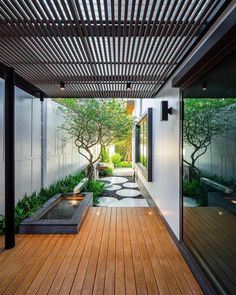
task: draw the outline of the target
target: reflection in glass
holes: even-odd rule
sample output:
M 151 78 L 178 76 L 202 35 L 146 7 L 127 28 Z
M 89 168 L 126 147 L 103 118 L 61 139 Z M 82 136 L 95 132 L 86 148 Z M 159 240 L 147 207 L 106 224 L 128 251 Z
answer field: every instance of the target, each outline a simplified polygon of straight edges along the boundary
M 184 99 L 184 108 L 183 137 L 184 139 L 183 168 L 183 239 L 186 245 L 195 257 L 220 294 L 236 294 L 236 183 L 236 99 Z
M 140 122 L 139 124 L 140 128 L 140 162 L 146 169 L 147 167 L 147 116 L 145 116 Z

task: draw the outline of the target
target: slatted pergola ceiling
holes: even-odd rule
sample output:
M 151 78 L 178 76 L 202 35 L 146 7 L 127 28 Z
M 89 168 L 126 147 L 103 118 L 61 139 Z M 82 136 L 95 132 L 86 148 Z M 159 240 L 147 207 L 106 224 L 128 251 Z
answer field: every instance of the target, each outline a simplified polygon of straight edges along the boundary
M 213 16 L 219 11 L 226 1 L 189 0 L 50 0 L 0 0 L 0 62 L 15 69 L 16 73 L 23 77 L 51 97 L 75 97 L 88 98 L 92 97 L 111 98 L 122 98 L 129 97 L 138 98 L 153 97 L 172 72 L 178 65 L 183 57 L 196 40 L 200 33 L 205 30 Z M 65 91 L 60 91 L 60 82 L 65 82 Z M 131 91 L 127 90 L 127 81 L 131 81 Z

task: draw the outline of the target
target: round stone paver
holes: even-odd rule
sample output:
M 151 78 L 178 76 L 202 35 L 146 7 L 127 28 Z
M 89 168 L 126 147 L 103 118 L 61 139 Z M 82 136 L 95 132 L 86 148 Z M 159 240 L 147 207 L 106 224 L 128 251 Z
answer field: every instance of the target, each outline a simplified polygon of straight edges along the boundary
M 122 189 L 121 188 L 121 186 L 119 185 L 111 185 L 113 186 L 105 187 L 105 190 L 110 191 L 114 191 Z
M 107 180 L 112 182 L 112 184 L 122 184 L 129 181 L 128 180 L 128 179 L 124 177 L 116 177 L 110 176 L 112 177 L 105 177 L 100 180 Z
M 126 182 L 128 183 L 124 183 L 123 186 L 127 188 L 138 188 L 138 187 L 137 183 L 131 182 Z
M 112 207 L 116 207 L 116 205 L 118 202 L 119 201 L 115 198 L 107 197 L 101 197 L 99 198 L 99 202 L 98 206 L 103 206 Z
M 119 196 L 122 197 L 136 197 L 140 195 L 140 191 L 132 189 L 120 189 L 122 190 L 119 190 L 115 193 Z

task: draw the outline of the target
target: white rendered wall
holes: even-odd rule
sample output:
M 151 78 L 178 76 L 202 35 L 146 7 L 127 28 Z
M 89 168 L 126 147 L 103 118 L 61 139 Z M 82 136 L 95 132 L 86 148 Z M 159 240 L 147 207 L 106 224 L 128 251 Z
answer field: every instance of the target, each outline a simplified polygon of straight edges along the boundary
M 15 183 L 16 193 L 15 200 L 16 202 L 26 194 L 30 194 L 41 189 L 41 104 L 39 100 L 26 92 L 16 87 L 15 90 Z M 46 185 L 50 184 L 59 178 L 75 172 L 82 168 L 86 165 L 87 160 L 78 153 L 77 149 L 74 145 L 72 140 L 66 142 L 63 140 L 62 131 L 59 127 L 64 120 L 56 113 L 57 104 L 53 101 L 49 99 L 44 101 L 47 105 L 47 162 Z M 5 207 L 4 184 L 4 80 L 0 78 L 0 214 L 4 214 Z M 94 153 L 98 152 L 96 146 Z
M 74 144 L 73 139 L 67 140 L 65 142 L 65 135 L 64 131 L 60 128 L 63 122 L 63 117 L 59 115 L 58 110 L 57 112 L 58 104 L 54 101 L 50 99 L 46 100 L 47 106 L 47 175 L 46 184 L 48 185 L 52 183 L 61 177 L 65 177 L 66 175 L 71 174 L 86 166 L 88 162 L 85 157 L 81 156 L 78 152 L 77 148 Z M 94 150 L 94 154 L 97 155 L 97 146 Z
M 15 186 L 16 192 L 15 199 L 16 203 L 25 193 L 30 194 L 34 191 L 40 189 L 41 180 L 40 176 L 41 168 L 40 139 L 40 104 L 39 99 L 35 99 L 34 97 L 22 90 L 16 87 L 15 90 Z M 0 214 L 4 214 L 5 201 L 4 200 L 4 125 L 4 80 L 0 79 L 0 157 Z
M 142 114 L 146 111 L 148 107 L 153 107 L 153 182 L 148 182 L 139 170 L 138 176 L 158 207 L 177 238 L 179 238 L 179 219 L 180 221 L 179 210 L 180 201 L 179 194 L 179 174 L 180 170 L 179 165 L 179 90 L 171 87 L 171 83 L 167 83 L 155 99 L 142 99 Z M 162 100 L 168 100 L 169 104 L 169 107 L 173 107 L 173 115 L 169 116 L 169 121 L 160 121 L 160 104 Z M 140 106 L 135 110 L 135 114 L 139 115 Z M 137 102 L 139 104 L 138 99 Z

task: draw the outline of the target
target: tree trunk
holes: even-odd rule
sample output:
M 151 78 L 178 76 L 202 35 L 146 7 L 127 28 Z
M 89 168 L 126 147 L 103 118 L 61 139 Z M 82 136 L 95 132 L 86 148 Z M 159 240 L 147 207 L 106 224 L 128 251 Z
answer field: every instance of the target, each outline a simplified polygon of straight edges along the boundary
M 86 170 L 86 176 L 87 176 L 89 180 L 91 180 L 95 178 L 95 168 L 93 164 L 94 163 L 89 163 Z

